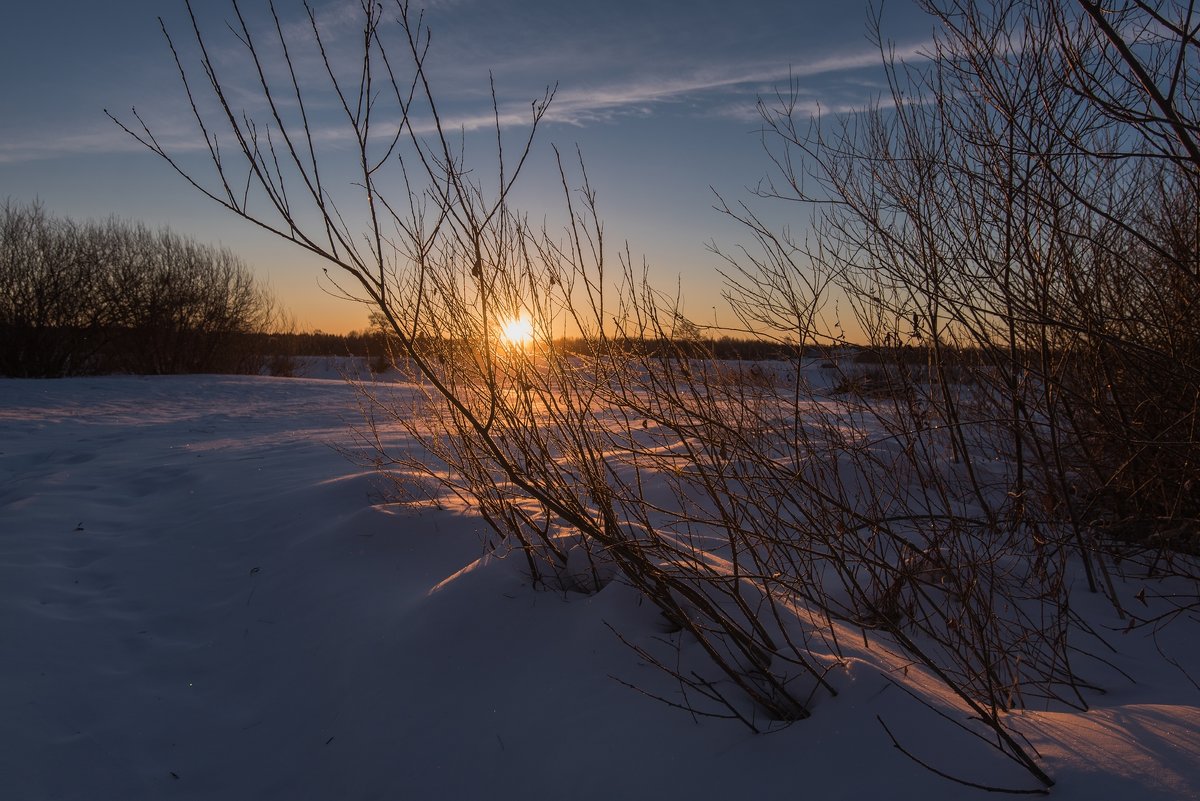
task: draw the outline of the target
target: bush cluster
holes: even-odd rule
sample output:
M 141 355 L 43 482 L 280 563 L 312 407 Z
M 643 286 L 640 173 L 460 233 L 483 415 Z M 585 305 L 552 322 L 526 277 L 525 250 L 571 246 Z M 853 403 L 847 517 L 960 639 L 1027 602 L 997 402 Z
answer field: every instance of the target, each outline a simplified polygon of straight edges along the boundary
M 0 213 L 0 374 L 24 377 L 49 377 L 119 372 L 143 374 L 258 371 L 263 357 L 257 347 L 279 319 L 276 303 L 240 259 L 228 250 L 205 245 L 167 230 L 153 231 L 141 225 L 115 220 L 85 224 L 49 216 L 40 205 L 21 206 L 6 202 Z

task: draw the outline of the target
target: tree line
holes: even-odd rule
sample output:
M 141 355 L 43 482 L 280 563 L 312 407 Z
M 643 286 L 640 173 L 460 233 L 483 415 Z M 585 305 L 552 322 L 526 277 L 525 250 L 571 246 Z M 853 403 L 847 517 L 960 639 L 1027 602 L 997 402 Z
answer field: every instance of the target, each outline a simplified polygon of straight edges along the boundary
M 235 254 L 228 250 L 203 244 L 165 229 L 154 231 L 143 225 L 114 219 L 83 223 L 49 215 L 40 204 L 18 205 L 8 201 L 0 211 L 0 374 L 23 377 L 51 377 L 112 373 L 160 374 L 209 372 L 256 373 L 263 364 L 262 338 L 277 328 L 283 317 L 276 301 Z

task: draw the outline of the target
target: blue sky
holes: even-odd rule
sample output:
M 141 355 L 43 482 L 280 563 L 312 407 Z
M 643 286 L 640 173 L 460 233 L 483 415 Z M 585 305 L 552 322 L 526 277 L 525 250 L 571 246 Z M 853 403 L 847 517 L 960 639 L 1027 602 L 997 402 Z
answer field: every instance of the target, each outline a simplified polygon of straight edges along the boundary
M 470 128 L 490 117 L 488 71 L 494 75 L 501 108 L 519 118 L 550 82 L 559 84 L 557 97 L 539 139 L 522 202 L 535 218 L 556 204 L 549 172 L 550 143 L 564 150 L 582 149 L 610 238 L 645 256 L 660 285 L 681 284 L 688 313 L 705 320 L 720 314 L 719 260 L 704 247 L 709 240 L 732 249 L 740 239 L 738 228 L 712 209 L 714 188 L 731 200 L 749 199 L 749 189 L 772 169 L 761 148 L 754 102 L 796 76 L 805 107 L 836 111 L 863 106 L 882 89 L 878 55 L 866 36 L 868 8 L 862 0 L 802 0 L 746 2 L 623 0 L 583 3 L 542 0 L 434 0 L 426 8 L 434 39 L 430 69 L 436 91 L 456 124 Z M 135 106 L 185 159 L 197 144 L 177 76 L 156 19 L 161 16 L 173 33 L 187 34 L 183 0 L 61 0 L 55 3 L 8 3 L 0 32 L 0 196 L 22 204 L 39 198 L 52 214 L 82 219 L 116 216 L 161 226 L 236 250 L 268 282 L 303 327 L 339 331 L 365 327 L 365 310 L 330 297 L 322 288 L 320 264 L 236 218 L 192 190 L 169 168 L 105 118 L 103 108 L 125 118 Z M 888 0 L 883 15 L 885 33 L 902 52 L 912 52 L 929 38 L 931 24 L 905 0 Z M 357 0 L 316 0 L 315 7 L 333 42 L 352 41 Z M 195 4 L 213 42 L 232 50 L 235 43 L 221 25 L 233 12 L 222 0 L 208 0 Z M 302 24 L 301 3 L 277 0 L 285 24 Z M 805 215 L 795 208 L 764 209 L 782 222 L 803 225 Z M 244 0 L 243 10 L 254 24 L 264 18 L 265 2 Z

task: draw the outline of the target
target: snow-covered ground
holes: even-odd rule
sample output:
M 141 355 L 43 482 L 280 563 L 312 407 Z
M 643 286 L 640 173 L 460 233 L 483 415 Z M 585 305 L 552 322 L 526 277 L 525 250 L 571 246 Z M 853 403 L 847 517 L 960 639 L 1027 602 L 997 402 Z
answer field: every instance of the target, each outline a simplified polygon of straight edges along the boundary
M 878 715 L 909 750 L 965 779 L 1034 788 L 1028 775 L 869 671 L 807 720 L 758 736 L 736 723 L 692 717 L 624 686 L 670 695 L 670 680 L 641 662 L 608 628 L 642 645 L 664 635 L 661 616 L 619 581 L 590 596 L 533 589 L 516 559 L 482 558 L 481 523 L 468 512 L 400 505 L 347 450 L 360 415 L 354 388 L 339 379 L 193 376 L 0 381 L 0 799 L 776 799 L 947 799 L 995 797 L 936 777 L 891 746 Z M 1051 795 L 1072 800 L 1200 798 L 1200 689 L 1158 655 L 1154 641 L 1140 631 L 1113 635 L 1113 661 L 1132 676 L 1084 713 L 1037 714 L 1020 727 L 1057 781 Z M 1171 656 L 1200 676 L 1196 628 L 1164 640 Z

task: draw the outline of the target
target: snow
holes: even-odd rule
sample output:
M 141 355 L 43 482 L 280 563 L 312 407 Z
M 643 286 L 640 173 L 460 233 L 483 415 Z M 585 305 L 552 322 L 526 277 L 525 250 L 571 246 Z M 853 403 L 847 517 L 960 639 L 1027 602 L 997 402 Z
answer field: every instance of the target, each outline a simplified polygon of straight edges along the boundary
M 676 688 L 613 634 L 660 654 L 673 638 L 659 613 L 618 580 L 591 595 L 533 588 L 519 559 L 483 553 L 483 523 L 467 510 L 400 504 L 356 454 L 351 429 L 362 421 L 356 394 L 332 366 L 313 363 L 303 372 L 325 378 L 183 376 L 0 381 L 0 795 L 16 799 L 799 798 L 950 799 L 996 797 L 937 777 L 894 748 L 879 719 L 913 755 L 971 781 L 1032 789 L 1031 777 L 887 680 L 878 663 L 852 658 L 840 671 L 841 695 L 821 703 L 809 719 L 757 736 L 735 722 L 692 717 L 628 687 L 670 697 Z M 1130 675 L 1085 712 L 1024 712 L 1014 724 L 1041 755 L 1058 798 L 1200 799 L 1200 690 L 1158 651 L 1188 667 L 1198 664 L 1200 637 L 1187 619 L 1153 639 L 1145 629 L 1122 635 L 1108 605 L 1084 600 L 1082 611 L 1095 626 L 1112 627 L 1113 663 Z

